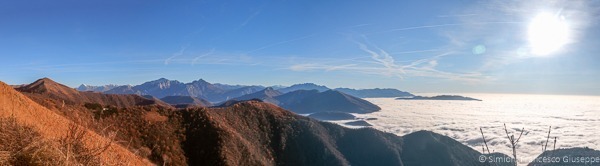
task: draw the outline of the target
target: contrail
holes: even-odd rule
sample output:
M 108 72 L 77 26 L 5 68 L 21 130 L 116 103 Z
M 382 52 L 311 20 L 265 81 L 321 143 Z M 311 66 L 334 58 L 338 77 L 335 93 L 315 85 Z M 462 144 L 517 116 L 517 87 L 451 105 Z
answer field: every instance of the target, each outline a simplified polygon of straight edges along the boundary
M 522 23 L 524 22 L 510 21 L 504 21 L 502 22 L 488 22 L 470 23 L 460 23 L 444 24 L 430 25 L 418 26 L 401 28 L 393 29 L 387 31 L 383 31 L 383 32 L 387 32 L 402 31 L 409 30 L 424 29 L 442 27 L 454 26 L 467 25 L 476 25 L 495 24 L 517 24 Z
M 178 56 L 180 56 L 184 54 L 186 49 L 188 48 L 189 44 L 188 45 L 182 46 L 180 50 L 172 55 L 172 56 L 166 59 L 165 58 L 164 64 L 167 65 L 169 64 L 172 59 Z
M 454 15 L 438 15 L 437 17 L 443 18 L 448 17 L 460 17 L 475 16 L 479 14 L 456 14 Z
M 418 53 L 427 52 L 432 52 L 441 51 L 437 49 L 428 49 L 426 50 L 420 50 L 406 51 L 400 52 L 390 53 L 391 55 L 404 54 Z
M 275 46 L 288 43 L 304 39 L 309 38 L 313 36 L 314 36 L 314 34 L 310 34 L 312 35 L 309 35 L 293 39 L 279 42 L 267 45 L 250 51 L 246 52 L 246 54 L 247 54 L 258 51 L 269 48 Z
M 191 64 L 192 66 L 196 64 L 196 63 L 200 58 L 205 57 L 214 53 L 215 49 L 214 48 L 212 49 L 208 52 L 199 56 L 198 56 L 192 60 Z

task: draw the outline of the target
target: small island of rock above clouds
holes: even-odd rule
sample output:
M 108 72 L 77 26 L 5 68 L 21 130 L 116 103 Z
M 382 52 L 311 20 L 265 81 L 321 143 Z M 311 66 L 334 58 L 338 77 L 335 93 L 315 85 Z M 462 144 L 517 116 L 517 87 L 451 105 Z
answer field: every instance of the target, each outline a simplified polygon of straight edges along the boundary
M 440 95 L 436 96 L 429 97 L 425 96 L 417 96 L 406 98 L 396 98 L 396 100 L 459 100 L 478 101 L 482 101 L 482 100 L 469 97 L 462 96 L 456 95 Z

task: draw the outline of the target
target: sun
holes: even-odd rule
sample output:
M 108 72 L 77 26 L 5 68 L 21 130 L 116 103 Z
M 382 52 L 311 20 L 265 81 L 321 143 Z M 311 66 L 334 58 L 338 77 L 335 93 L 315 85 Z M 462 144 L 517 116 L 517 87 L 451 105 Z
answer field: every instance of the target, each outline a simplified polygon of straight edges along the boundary
M 559 50 L 563 45 L 567 44 L 569 37 L 569 28 L 567 23 L 564 18 L 554 14 L 546 13 L 540 13 L 533 19 L 529 25 L 528 30 L 528 39 L 531 49 L 531 53 L 538 56 L 547 55 L 555 52 Z

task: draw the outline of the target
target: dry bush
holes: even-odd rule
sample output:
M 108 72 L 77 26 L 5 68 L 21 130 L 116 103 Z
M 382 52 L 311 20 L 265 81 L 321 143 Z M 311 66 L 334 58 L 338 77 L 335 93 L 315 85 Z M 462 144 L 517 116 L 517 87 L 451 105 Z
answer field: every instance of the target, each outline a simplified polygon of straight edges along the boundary
M 42 138 L 38 132 L 31 127 L 18 124 L 15 118 L 0 118 L 0 151 L 7 152 L 10 156 L 6 159 L 0 159 L 0 165 L 89 165 L 102 165 L 98 156 L 107 150 L 113 142 L 105 144 L 99 144 L 91 148 L 84 146 L 87 130 L 82 126 L 71 124 L 65 136 L 57 140 L 49 140 Z
M 100 165 L 100 161 L 98 157 L 101 153 L 107 150 L 112 142 L 106 145 L 92 148 L 92 149 L 87 148 L 84 144 L 85 138 L 86 138 L 87 130 L 81 126 L 75 124 L 71 124 L 67 133 L 64 137 L 59 140 L 60 148 L 63 153 L 64 160 L 68 166 L 70 162 L 71 163 L 77 163 L 74 165 Z
M 512 149 L 512 153 L 514 161 L 518 161 L 517 158 L 517 153 L 518 143 L 525 130 L 524 128 L 521 129 L 518 137 L 515 137 L 515 135 L 509 133 L 509 132 L 505 123 L 504 128 L 508 141 L 509 139 L 510 147 Z M 542 150 L 542 154 L 546 154 L 544 153 L 549 150 L 547 150 L 548 144 L 550 141 L 550 136 L 552 127 L 550 126 L 549 125 L 548 131 L 547 138 L 545 142 L 541 141 Z M 488 156 L 490 153 L 488 145 L 487 147 L 487 142 L 482 128 L 480 126 L 480 130 L 484 144 L 485 146 L 482 145 L 482 153 L 485 153 L 486 149 L 487 149 Z M 555 149 L 556 150 L 557 137 L 554 137 L 553 149 L 552 151 L 553 153 Z M 519 163 L 515 162 L 513 163 L 516 165 Z M 524 134 L 526 135 L 530 132 L 528 132 Z
M 34 130 L 31 127 L 18 125 L 15 118 L 0 118 L 0 150 L 5 151 L 18 151 L 24 148 L 36 140 L 39 140 L 40 135 Z

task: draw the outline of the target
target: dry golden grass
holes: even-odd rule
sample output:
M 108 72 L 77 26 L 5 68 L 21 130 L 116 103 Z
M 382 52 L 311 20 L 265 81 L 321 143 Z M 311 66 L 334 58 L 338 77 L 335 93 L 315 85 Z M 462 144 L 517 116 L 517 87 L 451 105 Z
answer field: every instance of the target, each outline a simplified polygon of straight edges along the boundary
M 36 131 L 32 127 L 19 125 L 14 117 L 8 118 L 0 118 L 0 150 L 4 152 L 4 156 L 0 160 L 0 165 L 100 165 L 101 163 L 98 157 L 100 149 L 88 149 L 82 145 L 83 139 L 85 137 L 75 137 L 71 134 L 66 135 L 62 138 L 58 140 L 49 140 L 44 138 Z M 80 133 L 85 134 L 85 130 L 81 130 L 80 128 L 72 127 L 68 133 Z M 103 147 L 106 147 L 110 144 L 108 144 Z
M 152 111 L 153 112 L 148 112 L 144 115 L 144 119 L 147 121 L 152 122 L 163 122 L 168 120 L 168 117 L 160 115 L 158 112 L 154 112 Z
M 12 87 L 0 82 L 0 118 L 14 117 L 15 121 L 14 123 L 23 126 L 30 126 L 30 128 L 38 132 L 41 139 L 36 139 L 26 145 L 31 147 L 42 146 L 48 146 L 48 148 L 24 148 L 23 152 L 33 153 L 37 150 L 42 149 L 53 151 L 51 147 L 61 147 L 61 145 L 74 145 L 74 147 L 67 147 L 67 151 L 71 148 L 77 147 L 89 150 L 94 150 L 106 146 L 98 156 L 99 163 L 89 163 L 89 165 L 94 165 L 98 164 L 105 165 L 152 165 L 149 161 L 138 156 L 132 153 L 118 144 L 113 144 L 111 139 L 106 138 L 99 135 L 86 129 L 34 102 L 22 94 L 16 91 Z M 79 140 L 82 142 L 78 143 L 72 141 L 64 140 L 65 139 L 73 136 L 77 136 L 75 140 Z M 82 154 L 71 154 L 75 158 L 79 157 L 75 155 L 86 156 Z M 61 156 L 51 156 L 49 158 L 57 159 Z M 57 142 L 51 140 L 60 140 L 63 139 L 65 142 Z M 78 133 L 74 128 L 80 130 Z M 47 154 L 54 154 L 51 151 Z

